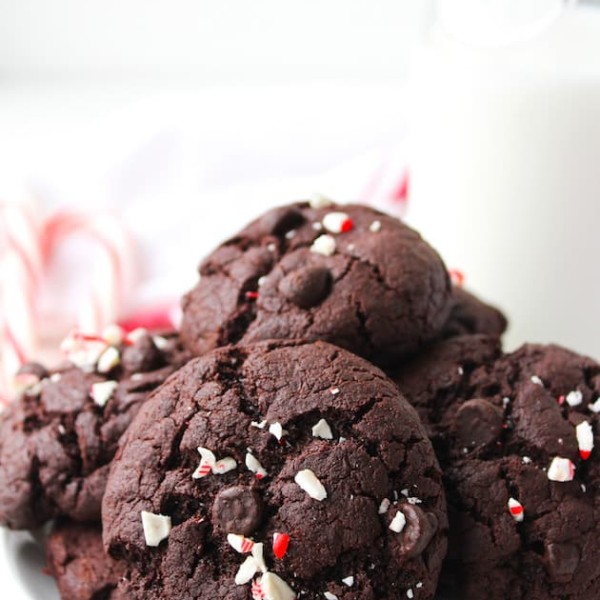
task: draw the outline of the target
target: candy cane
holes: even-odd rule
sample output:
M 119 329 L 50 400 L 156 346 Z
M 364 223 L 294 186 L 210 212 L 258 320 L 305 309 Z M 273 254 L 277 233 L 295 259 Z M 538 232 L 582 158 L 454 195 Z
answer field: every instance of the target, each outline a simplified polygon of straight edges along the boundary
M 92 288 L 88 301 L 83 304 L 77 325 L 82 331 L 97 332 L 116 321 L 120 307 L 124 304 L 126 293 L 132 282 L 133 266 L 132 241 L 121 223 L 116 217 L 109 215 L 90 215 L 69 211 L 61 211 L 48 220 L 45 228 L 43 241 L 44 255 L 47 259 L 51 257 L 57 246 L 67 238 L 77 234 L 82 234 L 95 241 L 102 251 L 95 262 Z

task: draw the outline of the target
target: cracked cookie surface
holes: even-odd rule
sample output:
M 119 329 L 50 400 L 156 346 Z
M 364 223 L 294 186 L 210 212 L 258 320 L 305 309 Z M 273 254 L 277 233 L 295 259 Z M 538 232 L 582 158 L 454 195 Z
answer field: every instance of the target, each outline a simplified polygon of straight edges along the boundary
M 185 354 L 180 350 L 177 335 L 153 336 L 143 332 L 131 343 L 110 344 L 98 338 L 73 340 L 72 360 L 50 372 L 40 365 L 33 363 L 24 366 L 17 377 L 29 381 L 22 394 L 0 414 L 0 523 L 15 529 L 37 528 L 51 518 L 67 516 L 79 521 L 98 520 L 110 462 L 116 450 L 118 441 L 142 403 L 151 391 L 164 381 L 184 360 Z
M 139 411 L 113 463 L 103 504 L 104 541 L 111 554 L 130 563 L 132 571 L 121 586 L 126 597 L 134 599 L 289 599 L 390 600 L 402 597 L 433 599 L 446 543 L 447 523 L 441 477 L 431 446 L 415 412 L 381 371 L 362 359 L 329 344 L 275 341 L 221 348 L 192 361 L 167 381 Z
M 396 219 L 365 206 L 355 205 L 329 205 L 314 209 L 309 203 L 297 203 L 269 211 L 223 244 L 204 260 L 199 267 L 200 281 L 183 299 L 182 341 L 197 356 L 228 343 L 280 339 L 325 340 L 352 351 L 378 364 L 385 364 L 412 353 L 437 335 L 447 319 L 451 303 L 451 287 L 444 264 L 436 252 L 414 231 Z
M 466 336 L 443 341 L 401 369 L 396 378 L 400 388 L 417 408 L 427 425 L 444 473 L 449 506 L 450 531 L 449 552 L 443 579 L 459 587 L 461 596 L 468 600 L 515 598 L 519 600 L 591 600 L 598 597 L 600 578 L 600 462 L 597 455 L 600 402 L 600 364 L 558 346 L 526 345 L 511 354 L 503 355 L 496 340 L 482 336 Z

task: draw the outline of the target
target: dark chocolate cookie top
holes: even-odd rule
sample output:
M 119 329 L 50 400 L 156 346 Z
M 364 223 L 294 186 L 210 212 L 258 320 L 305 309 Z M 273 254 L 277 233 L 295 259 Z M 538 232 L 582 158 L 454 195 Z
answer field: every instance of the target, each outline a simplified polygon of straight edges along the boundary
M 62 600 L 127 600 L 116 588 L 124 574 L 124 566 L 103 552 L 101 523 L 83 523 L 66 520 L 60 520 L 54 524 L 46 542 L 46 560 L 48 573 L 55 579 Z
M 437 253 L 414 231 L 396 219 L 362 205 L 325 205 L 304 202 L 281 207 L 267 212 L 218 248 L 200 264 L 200 282 L 183 299 L 182 341 L 193 353 L 200 355 L 216 347 L 235 342 L 251 342 L 269 339 L 292 339 L 325 340 L 352 351 L 379 364 L 385 364 L 415 351 L 438 334 L 450 311 L 450 283 L 445 267 Z
M 0 416 L 0 523 L 16 529 L 34 528 L 55 517 L 65 515 L 77 520 L 98 520 L 109 464 L 116 450 L 117 443 L 142 401 L 185 360 L 176 335 L 151 335 L 140 329 L 125 337 L 114 327 L 103 337 L 73 335 L 66 339 L 63 348 L 69 360 L 50 373 L 40 364 L 28 363 L 20 371 L 16 378 L 22 389 L 20 395 Z
M 129 599 L 245 599 L 289 600 L 293 598 L 355 600 L 432 599 L 445 550 L 446 518 L 441 475 L 429 442 L 414 410 L 382 372 L 362 359 L 329 344 L 277 341 L 221 348 L 188 363 L 147 401 L 130 427 L 112 466 L 103 503 L 104 541 L 113 556 L 128 561 L 134 570 L 122 587 Z
M 597 455 L 600 405 L 600 364 L 558 346 L 525 345 L 513 354 L 502 355 L 495 340 L 479 336 L 468 336 L 441 342 L 432 352 L 405 366 L 396 378 L 400 387 L 428 422 L 434 445 L 444 469 L 451 527 L 449 556 L 446 572 L 457 576 L 465 600 L 493 599 L 578 600 L 597 598 L 600 581 L 600 463 Z

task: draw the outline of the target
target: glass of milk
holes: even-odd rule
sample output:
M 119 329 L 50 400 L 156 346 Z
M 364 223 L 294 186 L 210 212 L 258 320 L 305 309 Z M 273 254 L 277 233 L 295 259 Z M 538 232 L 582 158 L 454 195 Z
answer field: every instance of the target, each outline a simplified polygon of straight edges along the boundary
M 464 271 L 467 287 L 505 310 L 511 322 L 506 345 L 510 349 L 523 342 L 557 342 L 600 359 L 600 2 L 573 3 L 556 0 L 451 0 L 439 3 L 414 65 L 411 93 L 411 128 L 410 149 L 411 187 L 407 218 L 441 252 L 449 266 Z

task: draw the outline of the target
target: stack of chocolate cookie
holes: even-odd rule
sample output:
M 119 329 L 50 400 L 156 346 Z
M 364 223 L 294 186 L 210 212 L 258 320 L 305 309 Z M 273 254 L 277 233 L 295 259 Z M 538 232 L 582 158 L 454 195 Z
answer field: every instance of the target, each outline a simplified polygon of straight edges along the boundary
M 101 599 L 378 600 L 452 598 L 592 599 L 599 576 L 596 503 L 597 461 L 593 451 L 600 401 L 600 365 L 557 347 L 527 346 L 511 355 L 502 354 L 499 339 L 507 324 L 499 312 L 451 283 L 442 259 L 418 234 L 394 218 L 360 205 L 337 206 L 320 197 L 265 213 L 202 261 L 198 285 L 184 297 L 182 329 L 170 335 L 113 330 L 95 339 L 77 335 L 68 341 L 69 362 L 52 372 L 30 365 L 22 371 L 23 393 L 0 419 L 0 520 L 11 528 L 32 528 L 54 519 L 47 545 L 48 566 L 64 599 Z

